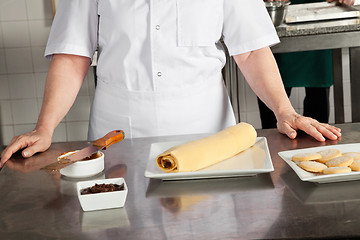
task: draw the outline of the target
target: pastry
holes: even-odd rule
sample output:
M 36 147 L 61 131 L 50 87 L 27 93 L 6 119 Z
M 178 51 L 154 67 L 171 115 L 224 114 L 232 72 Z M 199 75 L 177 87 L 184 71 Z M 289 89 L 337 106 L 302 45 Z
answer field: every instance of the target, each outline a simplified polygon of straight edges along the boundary
M 299 164 L 300 167 L 305 170 L 310 172 L 317 173 L 323 172 L 323 170 L 327 168 L 327 166 L 321 163 L 314 161 L 301 161 Z
M 257 133 L 253 126 L 243 122 L 227 128 L 213 135 L 173 147 L 158 156 L 156 159 L 157 164 L 160 169 L 165 172 L 188 172 L 195 171 L 210 166 L 233 156 L 253 146 L 256 141 Z

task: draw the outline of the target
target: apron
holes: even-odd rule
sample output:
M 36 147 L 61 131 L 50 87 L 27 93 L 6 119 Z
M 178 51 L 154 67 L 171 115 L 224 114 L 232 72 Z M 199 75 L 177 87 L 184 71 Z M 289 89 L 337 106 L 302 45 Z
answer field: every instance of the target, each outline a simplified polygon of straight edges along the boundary
M 211 84 L 199 85 L 183 91 L 176 91 L 172 90 L 161 92 L 134 92 L 115 88 L 110 85 L 99 82 L 95 95 L 90 120 L 89 139 L 95 139 L 114 129 L 123 129 L 127 138 L 131 138 L 153 136 L 176 135 L 200 133 L 212 133 L 224 128 L 235 124 L 234 114 L 227 95 L 221 76 L 217 76 Z

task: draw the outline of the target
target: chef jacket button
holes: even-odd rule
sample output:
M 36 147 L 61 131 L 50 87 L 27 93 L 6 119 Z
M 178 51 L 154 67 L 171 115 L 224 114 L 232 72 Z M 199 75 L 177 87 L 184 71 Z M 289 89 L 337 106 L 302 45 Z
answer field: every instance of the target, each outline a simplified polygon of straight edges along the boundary
M 157 74 L 158 77 L 161 77 L 162 75 L 161 71 L 160 73 L 159 71 Z
M 160 30 L 160 25 L 157 25 L 155 26 L 156 30 Z

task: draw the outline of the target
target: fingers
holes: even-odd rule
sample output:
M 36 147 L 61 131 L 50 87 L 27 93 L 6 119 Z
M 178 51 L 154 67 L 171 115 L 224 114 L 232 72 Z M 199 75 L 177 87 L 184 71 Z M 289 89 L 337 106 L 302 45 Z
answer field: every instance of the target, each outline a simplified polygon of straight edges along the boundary
M 28 157 L 32 156 L 36 153 L 45 151 L 50 146 L 43 141 L 41 140 L 38 141 L 35 142 L 35 143 L 28 147 L 23 150 L 22 153 L 23 157 L 27 158 Z
M 25 137 L 21 136 L 18 136 L 13 138 L 7 148 L 2 152 L 1 157 L 1 165 L 0 167 L 4 167 L 3 166 L 13 154 L 19 150 L 24 148 L 30 144 L 32 143 Z
M 319 141 L 325 141 L 325 138 L 332 140 L 337 140 L 341 135 L 341 129 L 335 127 L 328 124 L 320 123 L 317 121 L 313 119 L 309 118 L 305 119 L 310 122 L 307 125 L 306 120 L 304 126 L 300 127 L 307 133 L 312 136 Z
M 318 141 L 323 142 L 326 140 L 322 133 L 317 130 L 319 129 L 315 126 L 317 121 L 316 122 L 309 124 L 305 125 L 301 125 L 299 128 L 308 134 L 313 137 Z
M 312 123 L 318 123 L 316 120 L 306 117 L 299 115 L 293 115 L 288 119 L 281 124 L 282 123 L 279 124 L 280 128 L 278 127 L 280 131 L 281 132 L 286 134 L 289 138 L 294 139 L 292 138 L 293 134 L 292 131 L 295 131 L 296 128 L 305 132 L 309 135 L 313 137 L 317 140 L 322 142 L 326 140 L 323 136 Z
M 289 124 L 286 123 L 281 125 L 278 124 L 278 128 L 280 132 L 286 135 L 291 139 L 295 139 L 297 135 L 297 134 L 296 130 L 292 128 Z
M 318 131 L 323 134 L 326 138 L 333 140 L 337 140 L 340 136 L 341 138 L 341 129 L 330 125 L 329 124 L 319 123 L 319 125 L 317 127 Z
M 283 118 L 283 120 L 278 122 L 278 128 L 280 132 L 286 134 L 290 139 L 294 139 L 296 136 L 296 130 L 301 130 L 305 132 L 309 135 L 313 137 L 318 141 L 323 142 L 327 139 L 333 140 L 337 140 L 341 135 L 341 129 L 334 126 L 328 125 L 330 124 L 319 123 L 317 120 L 299 115 L 291 115 Z
M 6 149 L 2 152 L 1 156 L 0 167 L 3 167 L 6 162 L 10 159 L 13 154 L 21 149 L 25 149 L 22 152 L 22 156 L 25 158 L 31 157 L 33 155 L 37 152 L 44 151 L 50 146 L 51 142 L 51 135 L 44 133 L 40 133 L 34 130 L 32 132 L 19 136 L 13 138 Z
M 0 163 L 0 167 L 1 169 L 10 157 L 11 157 L 12 153 L 6 152 L 6 149 L 5 149 L 2 154 L 1 157 Z
M 0 167 L 1 169 L 4 165 L 12 155 L 14 153 L 18 150 L 14 149 L 14 150 L 11 148 L 7 148 L 2 152 L 1 157 L 0 163 Z
M 328 124 L 320 123 L 314 119 L 311 118 L 301 117 L 298 121 L 299 128 L 315 138 L 317 140 L 322 142 L 326 140 L 324 139 L 327 138 L 331 140 L 337 140 L 341 135 L 341 129 L 335 127 Z

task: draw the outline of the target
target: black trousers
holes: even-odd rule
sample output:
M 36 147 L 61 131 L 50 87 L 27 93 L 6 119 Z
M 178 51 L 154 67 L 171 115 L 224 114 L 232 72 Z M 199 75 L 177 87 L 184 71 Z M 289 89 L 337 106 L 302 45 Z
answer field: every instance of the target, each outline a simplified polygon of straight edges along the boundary
M 329 93 L 329 87 L 306 87 L 305 92 L 306 94 L 304 100 L 304 110 L 303 115 L 309 117 L 313 118 L 323 123 L 328 123 L 329 119 L 330 108 Z M 261 121 L 263 129 L 274 128 L 278 127 L 276 125 L 277 121 L 275 116 L 273 112 L 258 98 L 258 103 L 260 114 Z M 288 97 L 290 96 L 292 88 L 285 88 Z

